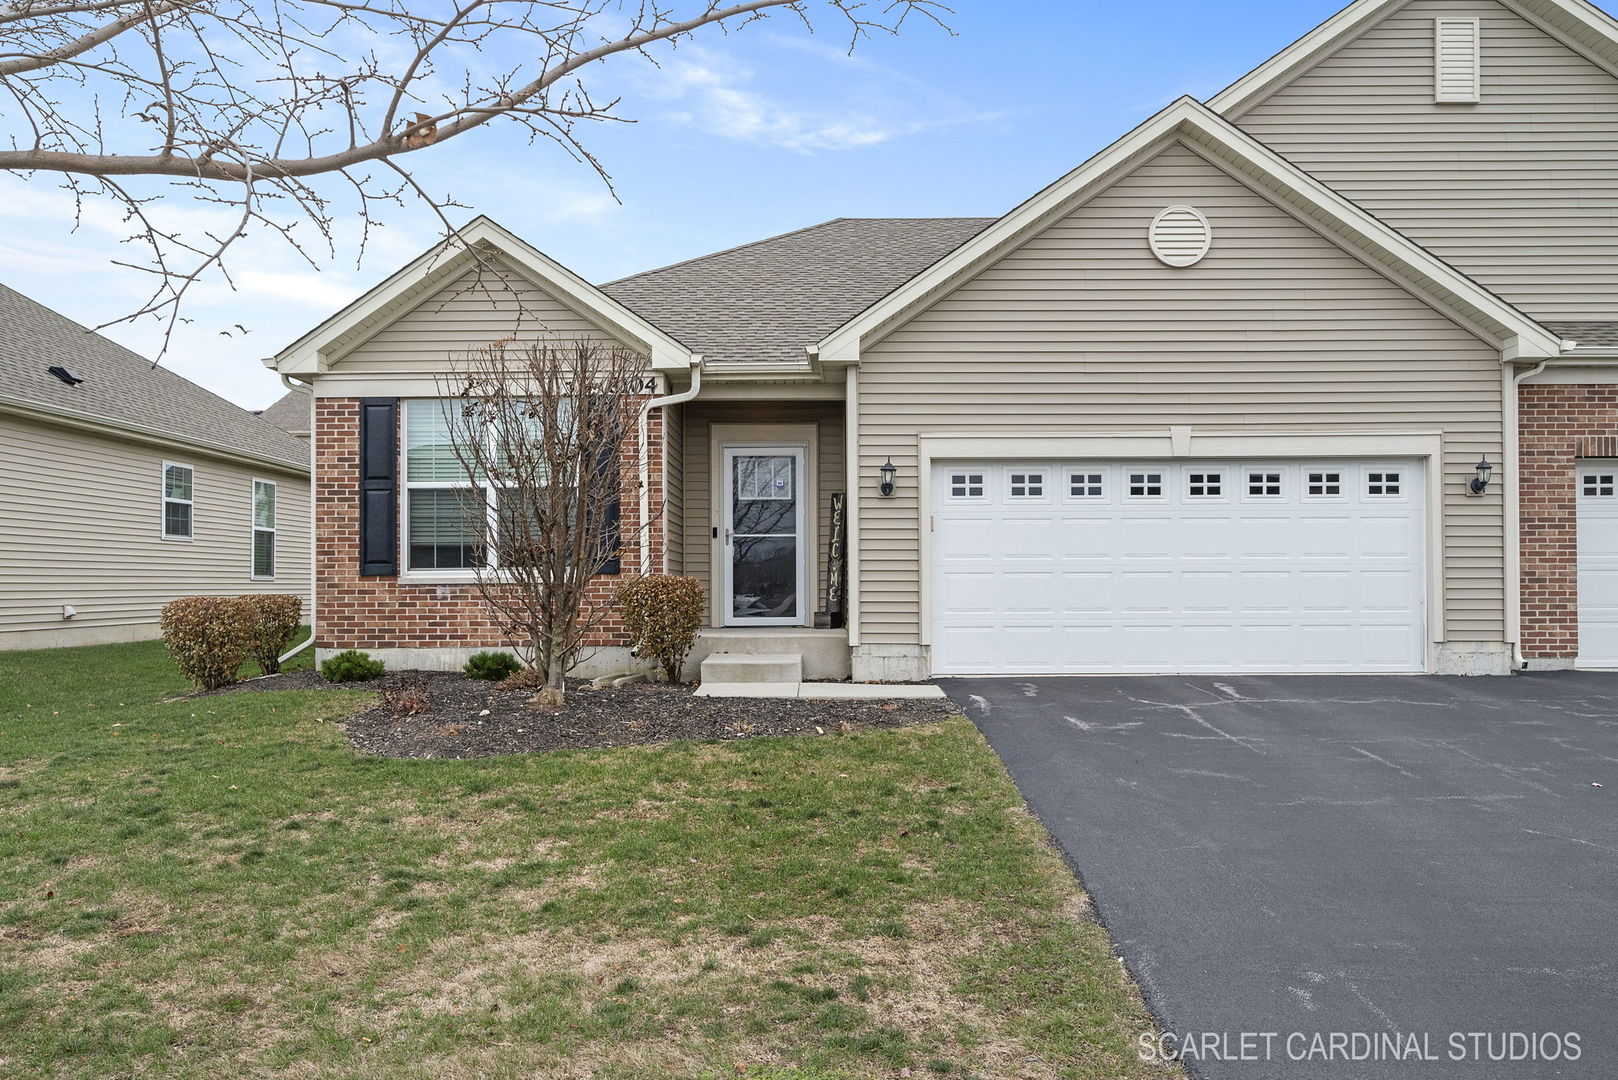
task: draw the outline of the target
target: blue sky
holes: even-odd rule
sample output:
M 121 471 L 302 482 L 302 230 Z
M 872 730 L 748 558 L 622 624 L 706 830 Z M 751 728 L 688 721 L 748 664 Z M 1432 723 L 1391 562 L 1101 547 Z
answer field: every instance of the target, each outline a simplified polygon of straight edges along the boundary
M 502 126 L 416 157 L 412 168 L 426 187 L 488 214 L 590 280 L 602 281 L 839 216 L 999 215 L 1184 93 L 1206 98 L 1335 12 L 1341 0 L 1141 0 L 1132 4 L 1051 0 L 957 0 L 953 36 L 919 21 L 897 37 L 864 43 L 848 58 L 842 30 L 824 14 L 813 36 L 787 18 L 756 24 L 728 37 L 706 31 L 655 67 L 635 57 L 612 61 L 600 74 L 624 99 L 620 113 L 638 122 L 585 132 L 586 143 L 613 174 L 617 201 L 590 170 L 549 145 L 528 145 Z M 193 302 L 165 365 L 244 406 L 260 409 L 282 393 L 278 380 L 258 363 L 434 241 L 436 218 L 418 206 L 391 212 L 388 227 L 357 270 L 352 249 L 314 271 L 266 237 L 244 247 L 236 256 L 237 291 L 213 282 Z M 126 230 L 110 215 L 100 215 L 72 234 L 72 205 L 43 179 L 0 178 L 0 280 L 90 326 L 129 312 L 141 293 L 139 275 L 109 265 Z M 111 327 L 107 334 L 150 356 L 158 346 L 155 325 Z

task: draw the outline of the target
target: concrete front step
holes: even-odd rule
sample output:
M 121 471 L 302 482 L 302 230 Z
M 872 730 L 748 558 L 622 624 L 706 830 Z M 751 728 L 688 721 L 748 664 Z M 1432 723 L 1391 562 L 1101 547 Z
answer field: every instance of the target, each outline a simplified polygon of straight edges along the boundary
M 803 677 L 802 655 L 794 653 L 715 653 L 704 659 L 700 666 L 702 685 L 736 684 L 795 684 L 801 682 Z

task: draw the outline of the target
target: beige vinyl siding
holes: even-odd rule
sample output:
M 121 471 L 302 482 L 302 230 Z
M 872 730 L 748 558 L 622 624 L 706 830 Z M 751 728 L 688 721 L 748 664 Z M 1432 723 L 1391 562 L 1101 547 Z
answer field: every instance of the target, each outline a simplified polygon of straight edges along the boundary
M 814 510 L 816 538 L 809 576 L 815 583 L 815 611 L 824 610 L 826 599 L 827 561 L 830 545 L 830 495 L 846 490 L 844 422 L 844 403 L 779 403 L 767 401 L 708 405 L 699 401 L 686 405 L 684 448 L 685 504 L 684 556 L 686 573 L 701 580 L 710 598 L 716 586 L 712 566 L 714 555 L 713 528 L 721 526 L 722 498 L 713 488 L 712 424 L 734 424 L 813 423 L 817 425 L 818 459 L 807 464 L 815 473 L 817 486 Z
M 1229 118 L 1318 178 L 1540 319 L 1573 321 L 1618 319 L 1618 78 L 1496 0 L 1413 0 L 1276 91 Z M 1478 104 L 1441 104 L 1434 101 L 1434 19 L 1481 17 L 1482 92 Z
M 157 637 L 159 608 L 170 599 L 193 594 L 296 593 L 309 602 L 310 530 L 308 477 L 273 469 L 233 463 L 0 414 L 0 592 L 0 649 Z M 276 483 L 276 579 L 252 581 L 251 495 L 254 478 Z M 164 461 L 194 467 L 193 540 L 162 540 L 162 471 Z M 73 620 L 62 619 L 63 604 L 79 609 Z
M 536 285 L 503 260 L 491 260 L 482 268 L 474 267 L 394 319 L 340 358 L 335 366 L 345 377 L 387 373 L 447 371 L 448 362 L 505 337 L 531 341 L 547 336 L 609 338 L 601 328 Z
M 1446 613 L 1429 615 L 1454 640 L 1501 641 L 1503 632 L 1503 541 L 1500 497 L 1467 498 L 1464 485 L 1481 453 L 1499 461 L 1503 423 L 1499 353 L 1189 149 L 1176 143 L 862 352 L 860 378 L 860 597 L 862 641 L 910 645 L 919 641 L 918 436 L 1164 432 L 1171 424 L 1219 432 L 1443 431 Z M 1209 256 L 1188 270 L 1165 267 L 1149 251 L 1146 232 L 1156 212 L 1176 202 L 1195 206 L 1209 218 L 1214 238 Z M 888 499 L 875 495 L 876 468 L 890 455 L 899 469 L 898 491 Z
M 685 492 L 684 469 L 684 407 L 680 405 L 662 407 L 664 450 L 664 506 L 665 566 L 668 573 L 685 574 L 685 541 L 684 512 Z

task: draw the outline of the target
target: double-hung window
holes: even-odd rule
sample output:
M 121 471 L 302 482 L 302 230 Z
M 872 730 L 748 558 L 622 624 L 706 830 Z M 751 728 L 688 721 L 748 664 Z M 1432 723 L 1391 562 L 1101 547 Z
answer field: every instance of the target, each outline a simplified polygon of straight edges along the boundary
M 163 463 L 162 539 L 189 539 L 193 538 L 194 516 L 194 469 L 189 466 L 167 463 Z
M 252 579 L 271 579 L 275 578 L 276 506 L 276 483 L 254 479 L 252 483 Z
M 410 571 L 456 571 L 473 569 L 484 565 L 493 499 L 488 483 L 474 483 L 453 442 L 454 435 L 465 426 L 448 411 L 459 407 L 458 402 L 435 399 L 410 399 L 405 402 L 403 440 L 406 546 Z

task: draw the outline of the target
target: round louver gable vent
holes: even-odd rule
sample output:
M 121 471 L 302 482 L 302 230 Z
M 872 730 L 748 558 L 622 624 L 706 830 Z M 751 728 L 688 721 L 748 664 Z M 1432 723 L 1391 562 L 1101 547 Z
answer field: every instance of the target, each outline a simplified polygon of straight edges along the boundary
M 1152 252 L 1164 264 L 1174 267 L 1189 267 L 1201 261 L 1208 253 L 1212 244 L 1212 229 L 1206 217 L 1193 206 L 1175 205 L 1166 208 L 1153 219 L 1149 231 L 1149 241 Z

